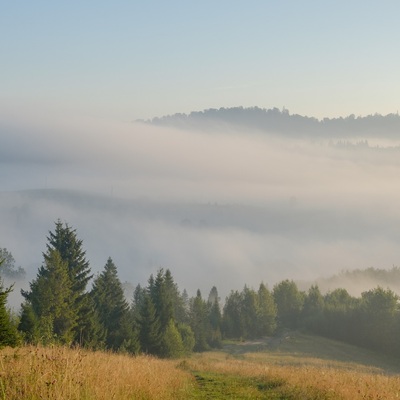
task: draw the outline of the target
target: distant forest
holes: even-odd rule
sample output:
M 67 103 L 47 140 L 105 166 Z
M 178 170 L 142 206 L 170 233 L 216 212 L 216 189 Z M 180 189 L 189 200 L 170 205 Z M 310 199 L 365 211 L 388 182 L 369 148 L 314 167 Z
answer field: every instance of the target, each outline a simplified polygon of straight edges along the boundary
M 301 291 L 293 280 L 284 280 L 274 285 L 271 290 L 263 281 L 256 289 L 244 285 L 242 290 L 232 290 L 222 304 L 216 285 L 212 287 L 208 295 L 204 297 L 199 289 L 193 298 L 185 290 L 181 291 L 175 282 L 170 270 L 159 269 L 156 275 L 150 275 L 146 286 L 137 285 L 128 302 L 124 295 L 123 286 L 118 277 L 117 267 L 111 258 L 107 260 L 101 273 L 94 277 L 83 248 L 83 242 L 78 238 L 76 230 L 57 220 L 54 231 L 49 232 L 42 265 L 27 291 L 22 291 L 24 301 L 18 316 L 7 309 L 7 297 L 13 287 L 5 288 L 0 278 L 0 346 L 18 346 L 24 343 L 77 346 L 136 354 L 143 353 L 163 357 L 180 357 L 193 351 L 199 352 L 221 347 L 223 339 L 251 340 L 262 337 L 282 334 L 288 330 L 303 330 L 400 357 L 400 311 L 397 294 L 391 290 L 378 287 L 364 292 L 358 297 L 353 297 L 344 288 L 337 288 L 323 295 L 316 284 L 305 291 Z M 399 271 L 396 267 L 387 273 L 369 268 L 366 272 L 367 277 L 385 279 L 398 279 Z M 0 264 L 10 269 L 13 264 L 12 255 L 3 248 Z M 361 271 L 342 273 L 346 277 L 363 275 Z
M 277 108 L 267 109 L 256 107 L 245 108 L 240 107 L 209 109 L 188 114 L 177 113 L 177 114 L 154 118 L 143 122 L 155 125 L 183 128 L 190 128 L 204 130 L 230 127 L 232 130 L 243 129 L 249 129 L 264 132 L 281 134 L 295 137 L 308 136 L 324 138 L 356 138 L 360 137 L 367 138 L 371 137 L 398 138 L 400 131 L 400 117 L 398 112 L 386 115 L 377 114 L 365 116 L 357 116 L 353 114 L 345 117 L 316 119 L 317 118 L 292 114 L 285 108 L 281 110 Z

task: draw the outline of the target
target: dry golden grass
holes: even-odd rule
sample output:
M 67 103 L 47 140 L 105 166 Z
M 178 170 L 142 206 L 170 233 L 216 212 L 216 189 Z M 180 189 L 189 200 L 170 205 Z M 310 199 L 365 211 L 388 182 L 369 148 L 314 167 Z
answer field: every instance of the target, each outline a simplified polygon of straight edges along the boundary
M 130 399 L 187 399 L 191 388 L 192 380 L 190 374 L 175 368 L 176 362 L 152 358 L 144 356 L 136 357 L 100 352 L 92 352 L 80 349 L 71 349 L 60 347 L 49 348 L 39 347 L 24 347 L 16 349 L 7 348 L 0 351 L 0 399 L 14 400 L 29 399 L 72 399 L 88 400 L 115 399 L 119 400 Z
M 228 342 L 224 347 L 224 351 L 242 359 L 251 360 L 255 362 L 261 362 L 276 365 L 329 367 L 366 372 L 393 374 L 400 374 L 400 364 L 398 358 L 390 357 L 386 355 L 327 338 L 298 332 L 291 332 L 280 338 L 266 338 L 261 340 L 250 342 Z
M 321 360 L 313 366 L 274 365 L 266 361 L 262 362 L 261 358 L 253 359 L 246 359 L 246 354 L 243 359 L 239 360 L 222 352 L 201 353 L 187 361 L 186 369 L 213 372 L 224 374 L 257 378 L 263 380 L 284 382 L 283 392 L 295 399 L 377 399 L 400 399 L 400 375 L 391 375 L 391 376 L 369 372 L 364 372 L 356 366 L 354 370 L 330 367 Z
M 347 400 L 364 399 L 400 399 L 400 374 L 383 360 L 374 358 L 373 354 L 314 337 L 298 336 L 275 350 L 245 351 L 253 348 L 254 344 L 230 344 L 229 351 L 196 354 L 184 360 L 164 360 L 143 356 L 135 357 L 104 352 L 93 352 L 81 349 L 30 347 L 0 349 L 0 400 L 43 399 L 117 400 L 132 399 L 228 399 L 224 394 L 228 388 L 236 399 L 247 398 L 301 399 L 343 399 Z M 362 362 L 348 362 L 343 354 L 351 353 Z M 311 348 L 317 349 L 320 354 L 312 354 Z M 343 353 L 334 360 L 333 355 Z

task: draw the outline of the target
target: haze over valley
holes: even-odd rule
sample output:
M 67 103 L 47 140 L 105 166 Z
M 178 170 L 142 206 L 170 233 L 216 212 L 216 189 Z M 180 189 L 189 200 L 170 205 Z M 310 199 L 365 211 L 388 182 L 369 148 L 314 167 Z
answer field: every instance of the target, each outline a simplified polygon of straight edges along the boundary
M 397 265 L 399 258 L 399 201 L 400 151 L 395 142 L 377 136 L 368 138 L 372 145 L 362 137 L 337 139 L 329 136 L 316 140 L 314 136 L 289 137 L 273 132 L 254 130 L 239 125 L 221 130 L 182 129 L 139 123 L 119 123 L 88 120 L 56 119 L 43 125 L 38 118 L 18 123 L 3 116 L 1 120 L 0 177 L 2 190 L 0 194 L 0 244 L 9 250 L 31 279 L 41 264 L 48 232 L 59 219 L 76 229 L 95 273 L 101 270 L 110 255 L 115 261 L 122 281 L 145 284 L 149 275 L 161 267 L 171 269 L 179 285 L 192 293 L 199 287 L 206 294 L 215 283 L 223 297 L 232 289 L 241 289 L 245 283 L 256 287 L 261 280 L 271 286 L 283 279 L 311 282 L 334 275 L 343 270 L 362 269 L 370 267 L 389 269 Z M 355 295 L 367 288 L 349 287 Z

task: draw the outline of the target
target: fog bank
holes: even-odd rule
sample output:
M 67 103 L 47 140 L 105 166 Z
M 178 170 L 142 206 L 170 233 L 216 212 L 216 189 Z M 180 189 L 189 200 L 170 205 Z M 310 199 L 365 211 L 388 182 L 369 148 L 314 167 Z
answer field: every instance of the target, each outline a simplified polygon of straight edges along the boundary
M 281 138 L 277 135 L 261 135 L 238 130 L 214 133 L 179 130 L 139 124 L 99 121 L 32 118 L 18 123 L 3 116 L 0 120 L 0 221 L 0 245 L 11 251 L 18 265 L 24 267 L 32 279 L 41 263 L 48 232 L 59 218 L 77 229 L 94 272 L 100 271 L 110 255 L 118 266 L 121 279 L 143 284 L 159 267 L 170 268 L 180 288 L 186 288 L 191 295 L 199 287 L 205 296 L 214 284 L 224 297 L 230 289 L 241 289 L 245 283 L 256 287 L 262 280 L 270 286 L 282 279 L 313 279 L 334 274 L 341 270 L 371 267 L 388 268 L 398 264 L 400 233 L 398 228 L 400 221 L 399 202 L 400 150 L 396 147 L 377 147 L 353 145 L 339 146 L 328 142 Z

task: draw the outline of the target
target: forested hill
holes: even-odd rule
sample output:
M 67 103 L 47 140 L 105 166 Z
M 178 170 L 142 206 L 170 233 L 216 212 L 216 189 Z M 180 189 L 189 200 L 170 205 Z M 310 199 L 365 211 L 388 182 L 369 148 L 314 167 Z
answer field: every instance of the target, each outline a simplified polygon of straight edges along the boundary
M 250 129 L 287 135 L 325 137 L 329 138 L 362 137 L 366 138 L 371 137 L 400 138 L 400 116 L 396 113 L 385 115 L 378 114 L 363 116 L 350 115 L 346 117 L 330 118 L 324 118 L 320 120 L 316 118 L 294 114 L 290 114 L 288 110 L 284 108 L 280 111 L 278 108 L 266 109 L 255 107 L 246 108 L 242 107 L 233 107 L 231 108 L 209 109 L 202 111 L 196 111 L 189 114 L 177 114 L 154 118 L 145 122 L 157 125 L 184 128 L 191 128 L 204 130 L 220 128 Z
M 358 296 L 368 288 L 379 286 L 386 289 L 387 288 L 398 294 L 400 293 L 400 268 L 395 266 L 390 269 L 383 269 L 370 267 L 365 269 L 345 270 L 330 277 L 316 280 L 313 284 L 317 284 L 321 291 L 325 293 L 334 290 L 339 287 L 345 289 L 353 295 Z M 309 284 L 304 286 L 307 288 L 311 285 Z M 303 287 L 301 283 L 299 287 Z

